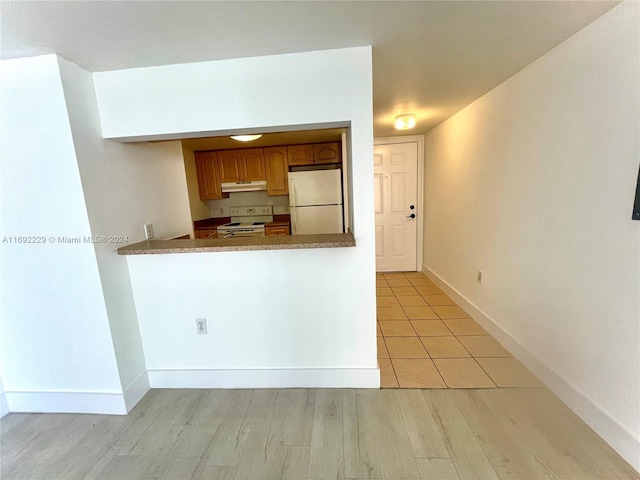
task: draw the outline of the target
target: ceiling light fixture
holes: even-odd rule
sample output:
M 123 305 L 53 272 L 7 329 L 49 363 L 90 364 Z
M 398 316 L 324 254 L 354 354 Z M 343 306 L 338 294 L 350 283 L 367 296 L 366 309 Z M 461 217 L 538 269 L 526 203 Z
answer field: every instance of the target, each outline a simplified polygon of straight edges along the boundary
M 396 116 L 394 121 L 394 125 L 395 129 L 400 130 L 407 130 L 415 127 L 416 123 L 416 119 L 415 114 L 401 114 L 403 115 Z
M 231 136 L 230 138 L 237 141 L 248 142 L 250 142 L 258 139 L 262 137 L 262 135 L 261 134 L 257 134 L 255 135 L 239 135 Z

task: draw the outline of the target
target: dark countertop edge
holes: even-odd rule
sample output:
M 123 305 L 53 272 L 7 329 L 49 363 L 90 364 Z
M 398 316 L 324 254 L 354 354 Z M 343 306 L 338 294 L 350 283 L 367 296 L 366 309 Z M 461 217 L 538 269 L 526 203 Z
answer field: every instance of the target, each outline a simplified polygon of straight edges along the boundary
M 242 251 L 284 250 L 295 249 L 330 248 L 356 247 L 355 239 L 352 233 L 343 234 L 330 234 L 262 237 L 244 238 L 183 240 L 157 240 L 145 241 L 119 248 L 116 252 L 121 255 L 172 254 L 183 253 L 196 253 Z

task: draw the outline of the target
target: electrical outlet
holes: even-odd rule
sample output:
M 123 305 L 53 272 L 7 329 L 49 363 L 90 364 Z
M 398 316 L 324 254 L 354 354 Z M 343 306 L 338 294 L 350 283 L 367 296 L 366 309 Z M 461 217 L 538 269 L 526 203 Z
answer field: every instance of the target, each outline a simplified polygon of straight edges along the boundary
M 206 318 L 196 318 L 196 324 L 197 334 L 207 334 L 207 329 Z
M 149 224 L 144 224 L 145 238 L 148 240 L 150 240 L 154 238 L 154 234 L 153 227 L 152 223 L 147 223 Z
M 478 269 L 477 276 L 477 281 L 479 284 L 483 284 L 483 271 L 479 270 Z

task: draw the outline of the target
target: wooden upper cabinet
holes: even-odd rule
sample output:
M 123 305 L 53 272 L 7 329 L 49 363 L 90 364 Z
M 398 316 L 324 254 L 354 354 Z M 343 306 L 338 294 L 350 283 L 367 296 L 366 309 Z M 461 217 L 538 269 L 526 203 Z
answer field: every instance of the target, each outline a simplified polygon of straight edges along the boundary
M 267 195 L 288 195 L 288 173 L 287 150 L 286 146 L 281 147 L 272 147 L 264 148 L 264 156 L 266 172 L 267 186 Z
M 218 153 L 221 181 L 224 183 L 231 182 L 266 180 L 263 150 L 261 147 L 256 149 L 250 149 L 219 151 Z
M 196 169 L 200 198 L 203 200 L 218 199 L 222 198 L 220 175 L 218 167 L 218 163 L 217 152 L 195 152 Z
M 314 144 L 314 159 L 315 163 L 339 163 L 341 158 L 341 150 L 340 145 L 337 141 L 333 143 Z
M 297 166 L 321 164 L 325 164 L 340 163 L 341 159 L 341 150 L 339 142 L 327 143 L 287 146 L 289 166 Z
M 217 151 L 218 155 L 220 172 L 221 182 L 225 183 L 228 182 L 237 182 L 241 180 L 242 173 L 241 172 L 241 156 L 239 150 L 229 150 L 227 151 Z
M 241 176 L 241 181 L 253 181 L 264 180 L 266 179 L 265 172 L 265 165 L 263 149 L 261 148 L 257 148 L 251 149 L 240 150 L 241 158 L 240 164 Z
M 229 194 L 223 194 L 221 183 L 232 183 L 267 180 L 267 195 L 288 195 L 288 170 L 290 166 L 297 166 L 338 163 L 341 161 L 341 148 L 339 142 L 258 148 L 195 152 L 200 198 L 204 200 L 226 198 Z
M 307 145 L 295 145 L 286 147 L 287 149 L 288 162 L 289 166 L 309 165 L 314 163 L 313 161 L 314 149 L 312 143 Z

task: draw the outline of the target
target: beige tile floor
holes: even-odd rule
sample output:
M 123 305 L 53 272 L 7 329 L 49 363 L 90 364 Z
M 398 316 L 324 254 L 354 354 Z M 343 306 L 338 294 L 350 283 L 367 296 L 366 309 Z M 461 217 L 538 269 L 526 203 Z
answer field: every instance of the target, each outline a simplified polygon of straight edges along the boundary
M 377 273 L 378 361 L 381 369 L 381 388 L 487 388 L 510 387 L 543 387 L 542 383 L 450 298 L 423 274 L 419 272 L 400 273 Z

